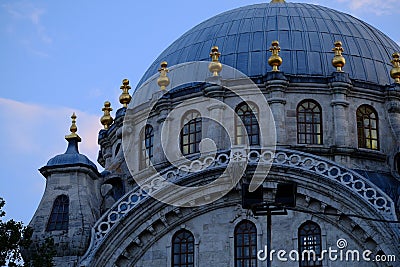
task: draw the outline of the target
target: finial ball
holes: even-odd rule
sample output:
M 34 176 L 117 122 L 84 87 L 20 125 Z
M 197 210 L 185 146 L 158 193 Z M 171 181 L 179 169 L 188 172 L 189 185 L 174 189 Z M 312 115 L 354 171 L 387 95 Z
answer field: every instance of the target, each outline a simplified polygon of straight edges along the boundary
M 166 61 L 162 61 L 160 65 L 160 69 L 157 70 L 160 72 L 160 75 L 158 79 L 157 78 L 157 83 L 159 86 L 161 90 L 166 90 L 166 88 L 170 83 L 170 81 L 167 75 L 168 71 L 169 73 L 168 67 L 167 69 L 168 64 Z
M 341 41 L 337 41 L 334 43 L 335 47 L 342 47 L 342 42 Z
M 167 68 L 168 64 L 166 61 L 162 61 L 164 62 L 161 62 L 160 66 L 162 67 L 160 68 Z
M 392 54 L 393 59 L 391 62 L 393 65 L 393 67 L 390 72 L 391 77 L 395 80 L 395 83 L 400 84 L 400 53 L 396 52 Z

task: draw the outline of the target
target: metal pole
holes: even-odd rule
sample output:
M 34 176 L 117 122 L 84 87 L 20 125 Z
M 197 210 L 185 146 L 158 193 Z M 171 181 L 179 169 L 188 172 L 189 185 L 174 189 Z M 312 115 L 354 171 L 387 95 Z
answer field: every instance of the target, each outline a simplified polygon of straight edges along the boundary
M 271 247 L 272 239 L 271 241 L 272 229 L 272 224 L 271 219 L 272 221 L 271 211 L 268 206 L 267 217 L 267 252 L 266 250 L 267 256 L 267 267 L 271 267 L 271 265 L 270 252 L 272 248 Z

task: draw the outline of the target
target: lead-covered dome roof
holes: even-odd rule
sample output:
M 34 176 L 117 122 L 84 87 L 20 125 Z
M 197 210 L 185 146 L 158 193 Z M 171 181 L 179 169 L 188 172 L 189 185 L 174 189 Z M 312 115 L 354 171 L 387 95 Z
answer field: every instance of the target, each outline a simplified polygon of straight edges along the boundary
M 57 155 L 49 160 L 46 165 L 45 168 L 53 167 L 68 166 L 85 166 L 91 168 L 97 172 L 97 168 L 95 164 L 89 159 L 84 155 L 79 153 L 77 140 L 73 139 L 72 140 L 68 140 L 68 146 L 66 152 L 63 154 Z
M 328 8 L 317 5 L 298 3 L 264 3 L 239 8 L 217 15 L 199 24 L 184 34 L 161 53 L 146 72 L 139 83 L 138 87 L 156 73 L 161 61 L 167 61 L 170 66 L 180 63 L 195 61 L 208 61 L 211 47 L 216 44 L 222 54 L 220 61 L 239 70 L 251 77 L 257 77 L 265 75 L 270 69 L 267 63 L 270 45 L 273 40 L 278 40 L 282 50 L 280 54 L 283 59 L 283 63 L 280 70 L 287 74 L 295 75 L 328 77 L 335 71 L 331 63 L 333 55 L 332 49 L 336 40 L 342 41 L 345 50 L 344 55 L 347 61 L 344 71 L 349 73 L 350 78 L 357 80 L 371 82 L 383 85 L 392 83 L 389 72 L 391 68 L 390 60 L 393 52 L 400 51 L 400 47 L 383 33 L 370 25 L 350 15 Z

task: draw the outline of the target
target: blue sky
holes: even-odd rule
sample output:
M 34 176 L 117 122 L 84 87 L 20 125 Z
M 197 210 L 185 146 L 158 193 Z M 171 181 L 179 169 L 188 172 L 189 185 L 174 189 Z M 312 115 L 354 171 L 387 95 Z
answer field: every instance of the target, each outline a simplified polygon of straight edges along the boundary
M 133 1 L 129 0 L 109 1 L 35 1 L 3 0 L 0 4 L 0 77 L 1 81 L 0 94 L 0 155 L 1 159 L 0 196 L 5 198 L 7 217 L 23 221 L 26 225 L 30 220 L 39 203 L 45 187 L 45 180 L 38 171 L 53 156 L 64 152 L 66 148 L 65 134 L 68 134 L 71 112 L 76 111 L 78 131 L 83 140 L 80 146 L 80 152 L 89 156 L 95 163 L 97 155 L 97 133 L 101 128 L 99 120 L 102 114 L 101 109 L 105 100 L 111 101 L 114 111 L 120 107 L 118 99 L 120 92 L 119 87 L 123 78 L 129 78 L 133 89 L 152 62 L 165 48 L 186 31 L 207 18 L 233 8 L 261 2 L 261 1 L 226 0 L 216 1 Z M 385 33 L 395 41 L 400 42 L 400 33 L 395 23 L 400 15 L 400 0 L 319 0 L 301 1 L 330 7 L 351 14 L 373 25 Z

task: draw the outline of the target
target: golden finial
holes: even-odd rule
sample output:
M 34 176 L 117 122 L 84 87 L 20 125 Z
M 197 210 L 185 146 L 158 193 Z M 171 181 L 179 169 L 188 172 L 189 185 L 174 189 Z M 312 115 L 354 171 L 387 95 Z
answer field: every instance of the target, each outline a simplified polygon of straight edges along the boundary
M 219 56 L 220 58 L 221 54 L 219 51 L 219 50 L 218 46 L 213 46 L 211 49 L 210 56 L 212 59 L 212 61 L 210 62 L 208 67 L 209 71 L 213 73 L 213 76 L 218 76 L 222 69 L 222 65 L 219 61 Z
M 105 127 L 103 128 L 107 130 L 113 122 L 113 118 L 111 117 L 110 113 L 113 109 L 111 107 L 111 103 L 108 101 L 107 100 L 104 104 L 104 108 L 103 106 L 102 110 L 104 113 L 100 120 L 101 124 Z
M 168 64 L 166 61 L 162 61 L 164 62 L 161 62 L 160 67 L 158 70 L 160 73 L 160 75 L 158 79 L 157 78 L 157 82 L 161 90 L 166 90 L 166 87 L 170 84 L 170 80 L 167 75 L 168 71 L 169 73 L 168 67 L 167 69 Z
M 77 133 L 76 135 L 77 130 L 76 121 L 77 115 L 76 117 L 75 112 L 73 112 L 72 116 L 71 114 L 72 123 L 70 127 L 70 134 L 65 136 L 65 139 L 69 140 L 75 138 L 77 138 L 79 143 L 81 140 L 81 139 Z
M 129 85 L 129 80 L 127 79 L 123 79 L 122 83 L 124 84 L 120 86 L 120 89 L 123 91 L 119 98 L 120 103 L 124 106 L 123 107 L 127 108 L 127 106 L 130 102 L 132 97 L 130 96 L 129 91 L 132 88 Z
M 332 65 L 337 68 L 338 73 L 339 72 L 343 72 L 342 68 L 343 68 L 346 63 L 346 61 L 342 54 L 344 51 L 343 47 L 342 46 L 342 42 L 338 41 L 337 41 L 334 43 L 335 47 L 331 50 L 335 52 L 335 55 L 332 61 Z
M 273 0 L 269 3 L 285 3 L 285 0 Z
M 395 83 L 399 83 L 400 85 L 400 53 L 398 52 L 396 52 L 392 54 L 393 59 L 391 62 L 393 65 L 393 67 L 390 72 L 391 77 L 395 80 Z
M 281 48 L 279 46 L 279 42 L 277 41 L 273 41 L 269 50 L 272 54 L 268 60 L 268 64 L 273 68 L 272 70 L 273 72 L 277 72 L 279 71 L 278 67 L 282 64 L 283 60 L 282 59 L 279 55 L 279 53 L 281 50 Z

